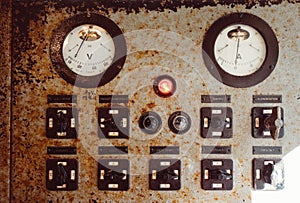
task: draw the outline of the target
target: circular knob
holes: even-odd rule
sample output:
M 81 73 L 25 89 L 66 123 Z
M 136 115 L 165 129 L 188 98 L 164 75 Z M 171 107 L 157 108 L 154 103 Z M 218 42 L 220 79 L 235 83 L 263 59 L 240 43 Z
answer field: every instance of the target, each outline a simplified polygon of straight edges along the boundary
M 161 117 L 156 113 L 154 112 L 145 112 L 144 115 L 143 113 L 139 119 L 139 126 L 142 131 L 147 134 L 154 134 L 156 133 L 161 129 L 162 123 Z
M 174 112 L 169 118 L 168 124 L 171 131 L 177 134 L 181 134 L 185 133 L 190 129 L 191 125 L 191 120 L 189 116 L 189 115 L 184 112 L 180 111 L 176 111 L 178 112 Z

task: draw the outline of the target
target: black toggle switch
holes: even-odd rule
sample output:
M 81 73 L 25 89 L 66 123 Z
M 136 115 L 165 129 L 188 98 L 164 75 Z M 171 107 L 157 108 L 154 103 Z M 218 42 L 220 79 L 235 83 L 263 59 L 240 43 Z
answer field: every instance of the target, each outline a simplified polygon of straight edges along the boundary
M 126 175 L 127 174 L 117 172 L 112 170 L 108 170 L 104 175 L 104 178 L 110 180 L 122 180 Z
M 62 133 L 66 133 L 67 127 L 67 120 L 66 115 L 62 112 L 64 111 L 58 111 L 57 114 L 57 132 Z
M 169 180 L 175 180 L 179 178 L 178 174 L 176 174 L 174 170 L 170 170 L 168 169 L 164 171 L 164 173 L 159 172 L 157 175 L 158 180 L 159 179 L 168 181 Z
M 232 174 L 231 174 L 227 172 L 225 171 L 227 170 L 216 169 L 214 169 L 210 171 L 210 179 L 217 180 L 231 180 L 232 178 Z
M 274 165 L 270 163 L 266 164 L 268 165 L 264 165 L 263 170 L 263 177 L 265 182 L 271 184 L 271 175 L 274 169 Z
M 62 185 L 66 184 L 67 180 L 67 173 L 63 165 L 61 164 L 62 163 L 58 164 L 57 168 L 58 174 L 56 180 L 57 183 L 55 183 L 59 186 L 64 186 Z

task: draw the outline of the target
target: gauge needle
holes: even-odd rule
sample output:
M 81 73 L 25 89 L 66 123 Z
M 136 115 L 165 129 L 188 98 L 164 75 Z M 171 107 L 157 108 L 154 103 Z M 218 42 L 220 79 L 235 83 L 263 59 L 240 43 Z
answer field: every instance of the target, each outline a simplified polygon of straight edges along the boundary
M 74 57 L 76 58 L 81 48 L 86 40 L 88 39 L 90 31 L 88 29 L 88 32 L 83 40 L 80 45 Z
M 240 38 L 238 38 L 237 45 L 236 55 L 235 60 L 235 70 L 237 67 L 237 60 L 239 56 L 239 48 Z
M 110 52 L 111 52 L 111 50 L 105 46 L 104 45 L 103 43 L 100 43 L 101 46 Z

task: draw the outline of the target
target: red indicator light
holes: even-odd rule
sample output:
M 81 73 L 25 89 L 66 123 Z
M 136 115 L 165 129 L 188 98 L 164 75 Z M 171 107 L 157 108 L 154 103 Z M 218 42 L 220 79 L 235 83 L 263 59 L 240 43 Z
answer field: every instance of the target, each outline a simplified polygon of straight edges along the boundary
M 160 81 L 158 85 L 158 89 L 162 94 L 166 94 L 167 95 L 173 92 L 173 85 L 172 81 L 171 81 L 167 79 L 164 79 Z
M 175 80 L 171 77 L 167 75 L 163 75 L 158 77 L 157 77 L 155 81 L 154 82 L 153 86 L 155 93 L 161 97 L 169 97 L 174 94 L 174 93 L 176 89 L 176 84 Z

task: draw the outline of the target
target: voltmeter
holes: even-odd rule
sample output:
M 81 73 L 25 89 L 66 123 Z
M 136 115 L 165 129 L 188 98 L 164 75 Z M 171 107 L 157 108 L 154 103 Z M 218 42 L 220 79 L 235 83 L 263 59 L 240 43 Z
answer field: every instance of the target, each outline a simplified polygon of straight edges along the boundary
M 126 58 L 126 42 L 121 30 L 113 21 L 106 17 L 98 14 L 93 14 L 88 13 L 84 14 L 76 15 L 65 20 L 61 24 L 54 32 L 50 48 L 51 59 L 54 66 L 59 75 L 68 82 L 76 86 L 89 88 L 90 87 L 96 87 L 104 85 L 112 80 L 121 70 Z

